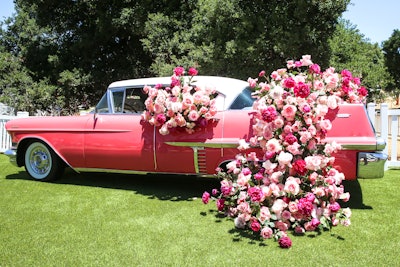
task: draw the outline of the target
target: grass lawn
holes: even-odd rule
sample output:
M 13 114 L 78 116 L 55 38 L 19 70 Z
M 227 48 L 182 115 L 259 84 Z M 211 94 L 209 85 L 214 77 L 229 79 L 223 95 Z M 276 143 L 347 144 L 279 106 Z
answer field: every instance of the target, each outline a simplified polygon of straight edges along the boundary
M 203 205 L 200 198 L 203 192 L 218 186 L 216 179 L 178 176 L 141 176 L 91 173 L 79 175 L 69 171 L 59 180 L 53 183 L 31 181 L 22 168 L 12 167 L 4 155 L 0 155 L 0 266 L 286 266 L 400 266 L 400 174 L 399 170 L 387 171 L 383 179 L 351 181 L 345 184 L 352 196 L 349 206 L 353 209 L 352 222 L 350 227 L 337 226 L 330 232 L 323 232 L 319 235 L 291 236 L 294 247 L 282 250 L 274 240 L 262 241 L 235 230 L 232 220 L 216 215 L 214 203 Z

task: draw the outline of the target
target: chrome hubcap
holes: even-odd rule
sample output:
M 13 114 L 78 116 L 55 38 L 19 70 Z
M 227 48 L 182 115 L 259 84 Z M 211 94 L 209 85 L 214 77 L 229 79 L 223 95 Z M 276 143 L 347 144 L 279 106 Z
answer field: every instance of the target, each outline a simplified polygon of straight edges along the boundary
M 30 159 L 30 164 L 32 168 L 33 171 L 38 174 L 42 174 L 46 173 L 51 165 L 51 162 L 47 151 L 46 151 L 41 148 L 36 148 L 31 152 Z

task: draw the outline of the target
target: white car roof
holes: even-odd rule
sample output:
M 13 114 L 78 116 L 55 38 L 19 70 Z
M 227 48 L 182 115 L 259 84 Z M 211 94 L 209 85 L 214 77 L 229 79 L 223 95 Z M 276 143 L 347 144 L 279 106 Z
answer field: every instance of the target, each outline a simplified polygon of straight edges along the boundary
M 239 94 L 248 86 L 248 82 L 232 78 L 223 77 L 215 76 L 195 76 L 193 79 L 192 84 L 195 84 L 205 86 L 214 86 L 219 93 L 225 96 L 224 110 L 225 109 L 230 106 Z M 109 85 L 108 89 L 132 87 L 141 87 L 147 85 L 153 86 L 159 84 L 167 85 L 171 83 L 171 77 L 156 77 L 154 78 L 146 78 L 134 79 L 118 81 L 114 82 Z M 184 77 L 187 79 L 189 77 Z

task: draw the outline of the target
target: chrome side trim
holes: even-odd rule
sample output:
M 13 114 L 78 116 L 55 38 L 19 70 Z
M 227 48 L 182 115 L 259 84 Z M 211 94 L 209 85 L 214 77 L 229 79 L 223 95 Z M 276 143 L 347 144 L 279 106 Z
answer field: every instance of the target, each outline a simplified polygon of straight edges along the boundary
M 239 139 L 213 139 L 215 140 L 211 140 L 203 142 L 164 142 L 167 144 L 172 146 L 185 147 L 198 147 L 219 148 L 237 148 L 239 145 Z
M 167 142 L 165 143 L 172 146 L 187 147 L 197 147 L 220 148 L 237 148 L 239 145 L 239 139 L 217 139 L 204 142 Z M 355 144 L 342 144 L 342 149 L 347 150 L 373 151 L 380 151 L 384 149 L 386 145 L 385 139 L 381 138 L 377 138 L 376 144 L 366 144 L 362 143 L 358 144 L 354 143 Z
M 377 150 L 377 145 L 369 144 L 344 144 L 342 145 L 341 145 L 343 150 L 352 150 L 369 151 L 373 151 Z
M 130 170 L 124 170 L 110 169 L 90 168 L 77 168 L 73 170 L 79 173 L 90 172 L 109 173 L 128 174 L 134 174 L 141 175 L 154 174 L 179 175 L 191 176 L 195 175 L 201 177 L 208 177 L 213 178 L 217 176 L 215 174 L 211 175 L 207 174 L 185 173 L 175 173 L 155 172 L 136 171 Z
M 157 170 L 157 161 L 156 146 L 156 128 L 154 125 L 153 130 L 153 157 L 154 165 L 154 169 Z
M 198 158 L 198 147 L 192 147 L 193 151 L 193 155 L 194 163 L 195 173 L 199 173 Z

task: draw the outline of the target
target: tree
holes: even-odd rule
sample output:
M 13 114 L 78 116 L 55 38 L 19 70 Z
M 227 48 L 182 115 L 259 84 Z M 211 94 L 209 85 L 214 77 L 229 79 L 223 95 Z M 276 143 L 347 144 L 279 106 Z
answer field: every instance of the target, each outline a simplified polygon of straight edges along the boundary
M 385 63 L 388 70 L 393 79 L 393 80 L 388 89 L 392 92 L 396 94 L 400 94 L 400 30 L 395 29 L 389 39 L 383 42 L 383 49 L 385 56 Z
M 149 52 L 153 59 L 152 70 L 157 73 L 165 75 L 168 68 L 171 73 L 171 65 L 198 65 L 202 74 L 222 75 L 245 79 L 262 69 L 271 71 L 279 67 L 290 58 L 298 58 L 305 54 L 311 54 L 315 60 L 327 66 L 330 55 L 330 49 L 327 41 L 334 30 L 338 18 L 346 8 L 349 0 L 333 1 L 320 1 L 312 0 L 306 1 L 294 0 L 290 1 L 232 0 L 219 1 L 209 0 L 199 0 L 196 8 L 188 11 L 192 15 L 170 14 L 161 11 L 150 15 L 145 28 L 146 37 L 142 39 L 145 50 Z
M 357 76 L 361 78 L 363 84 L 369 91 L 368 101 L 380 101 L 385 97 L 384 92 L 388 87 L 391 80 L 389 73 L 386 67 L 385 68 L 384 56 L 378 44 L 373 44 L 368 41 L 350 21 L 341 19 L 338 24 L 335 32 L 329 41 L 331 52 L 330 65 L 339 70 L 346 69 L 350 70 L 354 76 Z
M 16 0 L 16 15 L 10 22 L 6 31 L 0 31 L 0 46 L 19 59 L 33 83 L 46 83 L 51 86 L 51 96 L 59 99 L 63 113 L 72 113 L 82 106 L 93 105 L 100 97 L 109 83 L 116 80 L 157 75 L 169 75 L 176 65 L 199 67 L 201 74 L 228 76 L 245 79 L 263 69 L 271 71 L 279 67 L 289 58 L 298 58 L 305 54 L 311 54 L 316 62 L 328 63 L 330 52 L 327 41 L 334 30 L 338 18 L 346 8 L 350 0 L 293 0 L 289 1 L 275 0 L 270 1 L 254 0 L 162 0 L 158 1 L 148 0 L 79 1 L 63 0 Z

